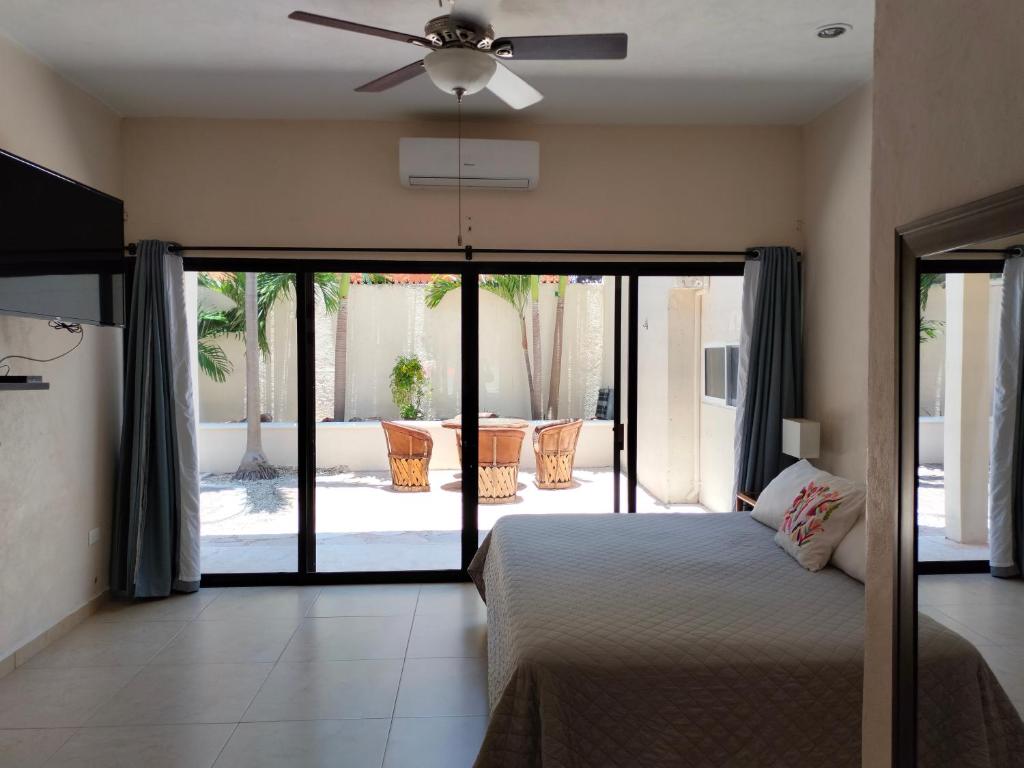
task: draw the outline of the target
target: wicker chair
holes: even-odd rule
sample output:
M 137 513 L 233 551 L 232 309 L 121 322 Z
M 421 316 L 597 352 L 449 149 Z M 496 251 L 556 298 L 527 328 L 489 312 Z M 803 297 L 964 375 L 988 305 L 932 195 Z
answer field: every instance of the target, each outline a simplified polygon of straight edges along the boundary
M 536 460 L 536 470 L 535 483 L 539 489 L 565 489 L 573 486 L 573 467 L 576 448 L 582 424 L 582 419 L 561 421 L 536 427 L 533 438 L 533 444 Z
M 524 432 L 517 429 L 487 429 L 479 431 L 478 466 L 478 501 L 482 504 L 499 504 L 510 503 L 515 500 L 518 486 L 518 473 Z
M 381 424 L 385 434 L 393 487 L 394 491 L 407 492 L 426 492 L 430 490 L 428 472 L 433 443 L 431 436 L 427 431 L 383 420 Z

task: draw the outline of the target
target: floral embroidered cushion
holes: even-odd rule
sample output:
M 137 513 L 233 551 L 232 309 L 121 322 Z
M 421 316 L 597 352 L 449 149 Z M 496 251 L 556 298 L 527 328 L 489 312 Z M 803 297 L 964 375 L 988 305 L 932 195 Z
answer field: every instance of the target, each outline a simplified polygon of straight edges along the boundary
M 759 495 L 750 516 L 759 522 L 777 531 L 782 523 L 785 514 L 795 496 L 809 481 L 818 477 L 828 475 L 805 459 L 793 464 L 778 474 Z
M 864 486 L 845 479 L 821 472 L 801 488 L 788 506 L 774 540 L 804 567 L 812 571 L 820 570 L 828 563 L 835 549 L 843 540 L 863 514 L 866 492 Z

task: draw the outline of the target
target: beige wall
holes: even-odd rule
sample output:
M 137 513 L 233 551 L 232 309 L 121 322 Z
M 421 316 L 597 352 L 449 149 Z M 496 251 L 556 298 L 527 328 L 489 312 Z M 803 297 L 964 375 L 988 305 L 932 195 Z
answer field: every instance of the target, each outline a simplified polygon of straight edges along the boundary
M 0 660 L 60 621 L 106 588 L 114 465 L 119 435 L 120 331 L 87 327 L 82 346 L 67 358 L 45 365 L 12 360 L 12 373 L 41 373 L 52 383 L 49 391 L 0 393 L 0 575 Z M 120 195 L 119 118 L 98 102 L 66 82 L 7 40 L 0 36 L 0 147 L 112 194 Z M 0 316 L 0 355 L 17 352 L 46 358 L 73 345 L 74 337 L 50 330 L 45 321 Z M 88 532 L 100 527 L 100 543 L 89 547 Z
M 364 123 L 127 119 L 124 132 L 128 238 L 159 237 L 190 244 L 287 244 L 455 247 L 458 218 L 454 191 L 405 190 L 398 182 L 398 139 L 403 136 L 453 136 L 454 123 Z M 800 130 L 786 127 L 621 127 L 468 123 L 465 136 L 539 140 L 541 147 L 541 179 L 536 192 L 464 192 L 463 213 L 473 220 L 468 242 L 479 247 L 549 247 L 731 249 L 766 243 L 802 244 L 795 225 L 800 216 Z
M 868 271 L 870 235 L 869 208 L 870 204 L 872 92 L 869 83 L 804 127 L 804 170 L 803 203 L 806 250 L 803 265 L 805 284 L 805 417 L 821 422 L 821 457 L 813 463 L 836 474 L 863 481 L 866 473 L 867 439 L 867 366 L 868 344 L 864 331 L 868 321 Z
M 894 229 L 902 224 L 1024 183 L 1024 143 L 1020 139 L 1020 126 L 1024 121 L 1024 90 L 1020 86 L 1021 58 L 1020 40 L 1024 37 L 1024 14 L 1018 0 L 1000 0 L 979 5 L 967 0 L 877 0 L 876 12 L 871 227 L 868 465 L 868 554 L 866 666 L 863 764 L 872 768 L 889 765 L 891 709 L 891 649 L 897 447 L 894 332 Z
M 391 123 L 128 119 L 124 129 L 128 238 L 159 237 L 190 244 L 245 244 L 452 247 L 456 244 L 457 211 L 454 192 L 403 189 L 398 182 L 398 139 L 403 136 L 453 136 L 452 123 Z M 801 248 L 801 131 L 795 127 L 632 127 L 469 123 L 464 129 L 465 136 L 538 140 L 541 146 L 541 179 L 536 192 L 464 192 L 463 212 L 473 225 L 466 241 L 478 247 L 538 247 L 624 249 L 741 249 L 752 245 L 782 243 Z

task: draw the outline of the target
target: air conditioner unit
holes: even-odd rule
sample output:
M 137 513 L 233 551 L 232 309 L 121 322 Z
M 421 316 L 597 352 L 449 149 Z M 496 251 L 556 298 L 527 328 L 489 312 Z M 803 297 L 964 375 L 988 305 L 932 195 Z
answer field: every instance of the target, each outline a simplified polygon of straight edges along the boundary
M 539 180 L 539 143 L 530 141 L 463 139 L 461 149 L 461 182 L 464 189 L 530 190 L 536 188 Z M 460 154 L 457 140 L 444 138 L 401 138 L 399 148 L 400 179 L 403 186 L 417 189 L 430 188 L 451 188 L 459 185 Z

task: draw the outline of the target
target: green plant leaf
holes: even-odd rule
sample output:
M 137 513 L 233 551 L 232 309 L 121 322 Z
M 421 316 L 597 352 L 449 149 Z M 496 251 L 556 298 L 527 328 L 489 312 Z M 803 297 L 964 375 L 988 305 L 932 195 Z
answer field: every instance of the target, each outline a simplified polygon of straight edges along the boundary
M 227 375 L 233 370 L 233 366 L 222 348 L 218 345 L 202 339 L 198 343 L 198 363 L 201 371 L 215 382 L 222 383 L 226 380 Z
M 390 374 L 390 387 L 393 401 L 398 409 L 403 419 L 416 420 L 423 418 L 421 405 L 426 392 L 427 378 L 421 362 L 416 356 L 398 356 Z

